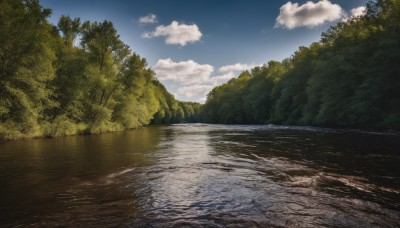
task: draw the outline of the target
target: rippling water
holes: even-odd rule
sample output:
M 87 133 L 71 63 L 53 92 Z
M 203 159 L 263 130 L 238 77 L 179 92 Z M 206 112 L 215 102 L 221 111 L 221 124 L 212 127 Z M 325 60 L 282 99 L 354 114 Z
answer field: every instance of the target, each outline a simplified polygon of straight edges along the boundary
M 259 126 L 236 126 L 193 124 L 154 127 L 109 134 L 9 142 L 0 144 L 0 226 L 14 227 L 70 226 L 113 227 L 117 226 L 140 227 L 202 226 L 207 227 L 319 227 L 323 226 L 348 227 L 400 227 L 400 135 L 369 132 L 301 127 Z

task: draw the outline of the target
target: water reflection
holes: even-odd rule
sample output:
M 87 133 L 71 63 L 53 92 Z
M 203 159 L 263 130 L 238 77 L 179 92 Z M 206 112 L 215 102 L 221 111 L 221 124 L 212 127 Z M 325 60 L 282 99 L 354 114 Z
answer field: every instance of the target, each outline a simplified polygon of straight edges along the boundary
M 22 225 L 47 226 L 67 225 L 72 226 L 128 226 L 139 227 L 204 226 L 218 227 L 233 226 L 237 227 L 276 226 L 288 227 L 351 226 L 361 227 L 378 226 L 396 227 L 400 225 L 400 175 L 397 166 L 399 160 L 400 136 L 393 134 L 381 134 L 330 129 L 269 126 L 234 126 L 189 124 L 149 128 L 110 134 L 8 143 L 0 144 L 0 194 L 5 197 L 0 198 L 1 225 L 8 226 Z

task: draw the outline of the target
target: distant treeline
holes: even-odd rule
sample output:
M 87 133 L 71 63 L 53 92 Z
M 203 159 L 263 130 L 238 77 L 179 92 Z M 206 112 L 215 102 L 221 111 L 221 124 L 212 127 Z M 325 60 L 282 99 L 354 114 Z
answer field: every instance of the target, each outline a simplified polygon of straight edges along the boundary
M 101 132 L 137 128 L 151 123 L 162 124 L 185 122 L 195 122 L 201 104 L 177 101 L 155 77 L 155 73 L 147 67 L 146 60 L 131 51 L 129 47 L 121 41 L 112 23 L 108 21 L 100 22 L 81 22 L 79 18 L 72 19 L 66 16 L 60 18 L 57 27 L 46 21 L 52 10 L 45 9 L 35 0 L 1 0 L 0 5 L 0 139 L 9 139 L 27 137 L 57 136 Z
M 349 19 L 339 23 L 323 33 L 320 42 L 313 43 L 308 47 L 301 47 L 291 57 L 280 62 L 272 61 L 265 65 L 242 73 L 239 77 L 213 89 L 208 95 L 207 100 L 201 111 L 202 122 L 232 124 L 262 124 L 267 123 L 297 125 L 309 125 L 337 127 L 377 128 L 400 129 L 400 0 L 379 0 L 366 5 L 367 11 L 365 16 Z

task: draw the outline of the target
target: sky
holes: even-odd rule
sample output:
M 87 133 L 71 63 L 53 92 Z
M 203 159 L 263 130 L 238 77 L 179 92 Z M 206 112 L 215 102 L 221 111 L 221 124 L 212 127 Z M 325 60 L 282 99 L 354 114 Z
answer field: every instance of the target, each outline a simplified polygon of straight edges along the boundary
M 49 19 L 51 23 L 56 24 L 61 15 L 67 15 L 73 18 L 78 17 L 83 21 L 99 21 L 110 20 L 114 25 L 122 41 L 130 46 L 132 50 L 147 60 L 149 67 L 156 72 L 156 76 L 178 100 L 204 103 L 208 92 L 214 87 L 220 85 L 237 76 L 244 70 L 276 60 L 280 61 L 290 56 L 301 46 L 307 46 L 320 40 L 320 35 L 331 26 L 350 17 L 360 15 L 364 12 L 364 7 L 368 0 L 323 0 L 305 1 L 295 0 L 291 1 L 281 0 L 270 1 L 264 0 L 167 0 L 95 0 L 39 0 L 43 7 L 52 9 L 52 15 Z

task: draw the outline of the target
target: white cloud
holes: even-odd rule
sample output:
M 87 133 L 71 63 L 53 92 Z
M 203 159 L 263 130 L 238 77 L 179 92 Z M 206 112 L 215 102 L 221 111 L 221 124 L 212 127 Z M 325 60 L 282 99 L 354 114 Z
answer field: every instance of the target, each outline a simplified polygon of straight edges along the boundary
M 224 66 L 218 69 L 224 74 L 217 75 L 213 75 L 214 67 L 208 64 L 201 64 L 194 61 L 193 60 L 181 61 L 176 62 L 169 58 L 165 59 L 159 59 L 155 65 L 151 68 L 156 72 L 156 77 L 161 81 L 162 81 L 167 88 L 177 99 L 181 100 L 201 102 L 204 103 L 206 99 L 206 95 L 216 86 L 218 86 L 228 81 L 233 78 L 237 77 L 238 71 L 252 68 L 259 65 L 249 64 L 242 64 L 240 63 Z
M 156 72 L 158 80 L 170 80 L 184 85 L 188 85 L 198 83 L 203 83 L 208 81 L 211 74 L 214 71 L 213 66 L 206 64 L 200 64 L 191 60 L 178 62 L 174 62 L 169 58 L 167 59 L 161 59 L 151 68 Z
M 359 6 L 361 7 L 353 8 L 351 11 L 351 17 L 355 17 L 362 16 L 366 14 L 366 7 L 364 6 Z
M 163 26 L 165 25 L 160 25 L 156 27 L 155 31 L 151 32 L 145 32 L 142 36 L 145 38 L 161 37 L 165 37 L 165 41 L 167 44 L 171 44 L 184 46 L 188 43 L 193 43 L 200 40 L 202 36 L 201 32 L 196 24 L 189 25 L 177 22 L 178 21 L 172 21 L 171 25 Z
M 152 24 L 157 23 L 157 18 L 155 14 L 150 13 L 147 15 L 139 18 L 139 24 Z
M 257 65 L 253 64 L 249 65 L 247 64 L 235 63 L 237 64 L 223 66 L 219 68 L 219 71 L 222 72 L 236 71 L 240 71 L 249 70 L 257 66 L 261 66 L 262 65 Z
M 198 102 L 204 103 L 206 101 L 206 97 L 209 92 L 216 86 L 220 85 L 226 82 L 235 77 L 237 76 L 232 72 L 232 71 L 225 74 L 216 76 L 209 77 L 208 80 L 207 80 L 202 83 L 193 84 L 193 85 L 179 87 L 177 90 L 177 96 L 175 97 L 185 100 L 194 100 Z
M 358 18 L 356 17 L 362 16 L 366 14 L 366 8 L 365 6 L 361 6 L 356 8 L 351 9 L 350 14 L 351 15 L 347 17 L 342 19 L 343 22 L 346 22 L 352 19 L 353 18 Z
M 187 98 L 191 98 L 195 96 L 198 97 L 200 96 L 202 98 L 206 96 L 213 87 L 214 86 L 208 85 L 192 85 L 188 86 L 182 87 L 177 90 L 178 94 L 183 96 Z
M 280 9 L 280 13 L 276 20 L 275 27 L 285 27 L 289 29 L 294 29 L 294 28 L 303 26 L 311 28 L 325 23 L 335 21 L 345 17 L 347 15 L 343 10 L 340 5 L 336 4 L 332 4 L 329 0 L 322 0 L 316 3 L 309 1 L 302 5 L 295 3 L 289 2 L 283 5 Z
M 206 96 L 203 97 L 198 100 L 199 103 L 203 103 L 204 104 L 206 102 L 207 98 Z
M 235 77 L 236 77 L 236 76 L 233 71 L 231 71 L 227 73 L 219 76 L 215 76 L 210 78 L 211 83 L 212 81 L 213 86 L 217 86 L 222 84 L 226 82 Z
M 152 32 L 144 32 L 142 35 L 143 38 L 145 38 L 149 39 L 153 37 L 152 34 Z

